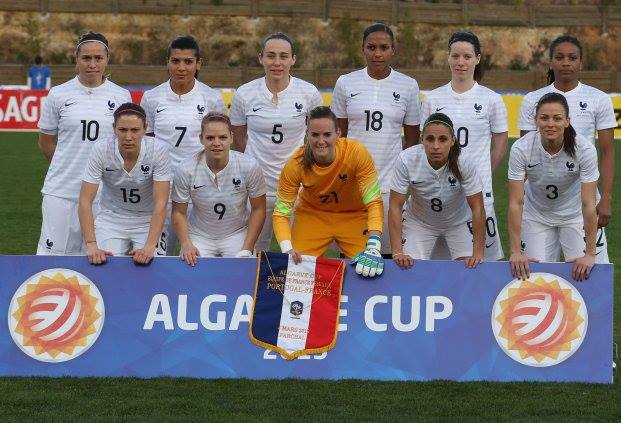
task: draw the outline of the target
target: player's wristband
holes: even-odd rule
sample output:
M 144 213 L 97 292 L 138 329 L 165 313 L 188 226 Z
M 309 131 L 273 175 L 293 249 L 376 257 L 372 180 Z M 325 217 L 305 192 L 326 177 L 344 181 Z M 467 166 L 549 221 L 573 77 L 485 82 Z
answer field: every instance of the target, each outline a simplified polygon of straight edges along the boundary
M 93 241 L 85 241 L 85 244 L 95 243 L 98 241 L 95 240 L 91 240 Z
M 291 241 L 292 240 L 284 240 L 279 243 L 281 251 L 281 252 L 286 253 L 291 250 L 293 249 L 293 247 Z

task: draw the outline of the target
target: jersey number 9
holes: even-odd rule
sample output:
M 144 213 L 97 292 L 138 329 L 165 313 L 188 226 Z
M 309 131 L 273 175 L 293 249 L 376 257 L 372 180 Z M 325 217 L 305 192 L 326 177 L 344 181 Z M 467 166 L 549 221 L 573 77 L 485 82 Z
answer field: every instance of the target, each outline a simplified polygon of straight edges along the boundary
M 214 212 L 219 215 L 218 220 L 222 220 L 226 210 L 226 206 L 222 203 L 216 203 L 214 206 Z

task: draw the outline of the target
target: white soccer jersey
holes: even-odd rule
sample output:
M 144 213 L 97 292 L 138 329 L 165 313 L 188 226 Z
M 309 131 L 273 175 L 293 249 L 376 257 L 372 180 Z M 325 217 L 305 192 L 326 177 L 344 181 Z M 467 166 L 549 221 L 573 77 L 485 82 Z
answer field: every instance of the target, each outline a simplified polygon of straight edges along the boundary
M 41 132 L 50 135 L 57 135 L 57 143 L 41 193 L 78 201 L 84 168 L 88 160 L 90 151 L 95 141 L 113 136 L 113 113 L 121 104 L 132 101 L 129 91 L 107 80 L 101 86 L 94 88 L 85 87 L 75 78 L 50 90 L 44 104 L 38 125 Z
M 581 189 L 581 183 L 596 182 L 599 178 L 596 150 L 592 143 L 579 136 L 576 139 L 575 159 L 571 157 L 563 149 L 556 154 L 552 155 L 545 151 L 541 142 L 541 137 L 538 131 L 531 131 L 512 145 L 510 153 L 508 176 L 510 180 L 525 181 L 524 219 L 530 219 L 550 225 L 560 225 L 572 222 L 582 222 Z
M 374 159 L 380 182 L 382 193 L 389 192 L 392 173 L 396 158 L 402 150 L 401 129 L 403 125 L 420 125 L 420 109 L 419 88 L 415 79 L 392 69 L 388 77 L 380 80 L 372 78 L 368 75 L 367 67 L 339 77 L 335 85 L 331 107 L 337 118 L 348 119 L 348 137 L 360 141 L 369 151 Z
M 226 109 L 219 91 L 213 89 L 197 80 L 195 80 L 193 89 L 186 94 L 178 95 L 170 88 L 170 80 L 154 88 L 145 92 L 141 101 L 141 106 L 146 110 L 147 132 L 153 132 L 156 138 L 164 141 L 171 146 L 171 164 L 174 168 L 185 159 L 194 156 L 204 149 L 200 141 L 201 123 L 204 116 L 211 112 L 226 113 Z
M 229 162 L 225 168 L 216 174 L 209 169 L 203 154 L 184 160 L 175 172 L 172 194 L 172 201 L 179 203 L 185 203 L 192 202 L 193 208 L 189 218 L 189 232 L 200 237 L 210 239 L 222 239 L 246 227 L 248 223 L 250 211 L 248 204 L 248 198 L 256 198 L 266 194 L 266 187 L 262 172 L 256 160 L 249 156 L 235 151 L 230 151 Z
M 518 124 L 519 130 L 530 131 L 536 130 L 535 117 L 536 104 L 543 95 L 552 92 L 563 94 L 566 98 L 569 106 L 569 112 L 570 122 L 578 134 L 587 140 L 594 142 L 596 130 L 608 129 L 617 127 L 612 101 L 610 96 L 596 88 L 579 82 L 576 88 L 567 92 L 563 92 L 557 89 L 551 84 L 540 89 L 529 93 L 523 99 L 520 110 Z
M 437 170 L 433 169 L 428 161 L 423 145 L 415 145 L 401 152 L 395 164 L 394 172 L 390 189 L 401 194 L 407 194 L 409 188 L 412 194 L 408 201 L 405 213 L 406 217 L 423 223 L 434 228 L 445 229 L 471 220 L 471 210 L 465 198 L 482 191 L 482 186 L 473 160 L 460 156 L 458 164 L 462 175 L 462 182 L 456 178 L 446 165 Z
M 153 181 L 171 181 L 171 172 L 169 147 L 164 143 L 151 137 L 144 137 L 142 141 L 139 156 L 135 165 L 129 172 L 124 169 L 124 160 L 119 151 L 116 137 L 98 142 L 93 148 L 84 175 L 83 180 L 90 183 L 102 185 L 102 193 L 99 218 L 105 216 L 120 222 L 133 218 L 139 220 L 151 217 L 154 205 L 153 200 Z
M 439 112 L 447 115 L 452 120 L 456 136 L 462 148 L 461 154 L 472 159 L 477 165 L 477 171 L 483 185 L 485 203 L 493 202 L 492 174 L 490 149 L 491 145 L 491 137 L 493 133 L 502 133 L 508 131 L 507 114 L 506 108 L 501 96 L 497 93 L 477 83 L 469 90 L 463 93 L 456 93 L 449 83 L 427 93 L 423 102 L 421 119 L 423 122 L 433 113 Z
M 296 149 L 303 144 L 306 130 L 306 119 L 310 110 L 324 103 L 317 88 L 313 84 L 291 76 L 288 87 L 278 94 L 278 105 L 272 102 L 273 95 L 266 86 L 265 76 L 240 86 L 237 90 L 232 100 L 230 115 L 232 124 L 236 126 L 247 125 L 247 143 L 245 152 L 256 159 L 263 170 L 269 196 L 275 196 L 281 171 L 286 162 Z

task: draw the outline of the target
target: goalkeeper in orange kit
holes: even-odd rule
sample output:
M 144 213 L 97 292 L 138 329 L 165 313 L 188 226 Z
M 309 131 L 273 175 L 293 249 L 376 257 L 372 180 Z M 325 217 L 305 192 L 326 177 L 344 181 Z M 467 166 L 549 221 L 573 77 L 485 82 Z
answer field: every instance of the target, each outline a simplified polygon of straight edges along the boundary
M 281 174 L 273 217 L 273 227 L 282 252 L 289 253 L 297 264 L 301 259 L 301 254 L 320 256 L 326 251 L 334 240 L 341 250 L 356 266 L 356 272 L 368 278 L 382 274 L 384 264 L 380 253 L 383 218 L 383 206 L 378 179 L 373 160 L 364 146 L 356 141 L 340 137 L 336 117 L 328 107 L 320 106 L 311 110 L 308 117 L 307 143 L 298 149 L 287 162 Z M 300 201 L 295 208 L 293 225 L 290 229 L 289 222 L 299 192 Z

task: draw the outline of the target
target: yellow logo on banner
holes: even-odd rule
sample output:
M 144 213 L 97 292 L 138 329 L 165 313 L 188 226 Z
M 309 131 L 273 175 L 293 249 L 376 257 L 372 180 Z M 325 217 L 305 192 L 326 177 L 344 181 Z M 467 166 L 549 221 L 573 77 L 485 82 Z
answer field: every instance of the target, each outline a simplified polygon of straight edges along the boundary
M 26 280 L 14 294 L 9 309 L 9 329 L 14 341 L 23 352 L 37 360 L 47 362 L 61 362 L 73 359 L 86 351 L 93 345 L 102 329 L 104 318 L 104 306 L 102 297 L 96 286 L 82 274 L 68 269 L 50 269 L 38 273 Z
M 533 273 L 529 280 L 523 281 L 518 279 L 511 282 L 500 292 L 495 301 L 492 313 L 492 328 L 498 344 L 513 359 L 525 365 L 540 367 L 555 365 L 569 358 L 581 345 L 587 330 L 587 311 L 585 303 L 579 292 L 568 282 L 562 278 L 548 273 Z

